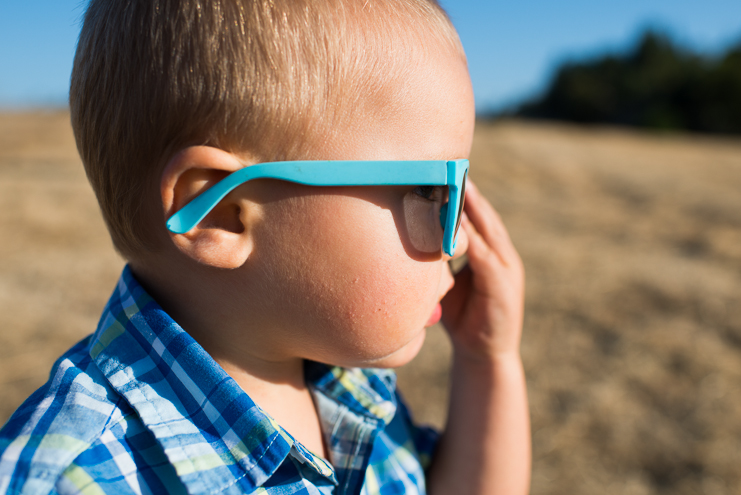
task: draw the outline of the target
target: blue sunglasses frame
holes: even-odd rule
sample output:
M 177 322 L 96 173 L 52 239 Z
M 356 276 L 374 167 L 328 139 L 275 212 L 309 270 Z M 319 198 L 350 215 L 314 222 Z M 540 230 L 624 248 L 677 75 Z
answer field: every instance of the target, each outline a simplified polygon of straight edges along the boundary
M 183 234 L 195 227 L 224 197 L 241 184 L 254 179 L 274 179 L 314 186 L 359 186 L 414 185 L 448 186 L 448 202 L 441 207 L 440 218 L 444 231 L 442 249 L 449 257 L 454 255 L 465 197 L 465 187 L 469 166 L 468 159 L 453 160 L 403 161 L 290 161 L 261 163 L 243 168 L 232 173 L 192 200 L 167 220 L 167 228 L 174 233 Z

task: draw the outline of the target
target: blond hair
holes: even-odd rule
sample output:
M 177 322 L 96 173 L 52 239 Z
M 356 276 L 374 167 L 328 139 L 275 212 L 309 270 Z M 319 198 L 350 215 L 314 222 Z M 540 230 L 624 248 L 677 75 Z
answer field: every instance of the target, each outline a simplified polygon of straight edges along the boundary
M 354 109 L 370 103 L 393 104 L 393 82 L 402 78 L 415 50 L 425 51 L 431 44 L 463 53 L 455 30 L 436 0 L 91 0 L 86 12 L 74 62 L 70 93 L 71 118 L 77 145 L 116 249 L 129 260 L 144 250 L 156 249 L 146 208 L 147 198 L 158 197 L 159 177 L 166 162 L 181 148 L 201 143 L 233 152 L 246 152 L 260 162 L 304 158 L 310 148 L 352 118 Z

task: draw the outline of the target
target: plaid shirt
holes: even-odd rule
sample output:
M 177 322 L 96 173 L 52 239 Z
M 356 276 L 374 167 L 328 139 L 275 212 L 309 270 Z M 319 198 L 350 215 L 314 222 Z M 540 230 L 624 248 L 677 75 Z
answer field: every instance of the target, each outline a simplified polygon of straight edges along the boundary
M 96 333 L 81 341 L 57 361 L 47 382 L 19 408 L 0 432 L 0 493 L 42 494 L 154 493 L 367 494 L 425 494 L 424 470 L 435 444 L 436 436 L 430 429 L 415 428 L 395 391 L 395 376 L 392 371 L 333 368 L 315 363 L 306 364 L 306 378 L 315 399 L 332 465 L 308 450 L 264 412 L 210 356 L 160 308 L 135 280 L 127 266 L 103 314 Z

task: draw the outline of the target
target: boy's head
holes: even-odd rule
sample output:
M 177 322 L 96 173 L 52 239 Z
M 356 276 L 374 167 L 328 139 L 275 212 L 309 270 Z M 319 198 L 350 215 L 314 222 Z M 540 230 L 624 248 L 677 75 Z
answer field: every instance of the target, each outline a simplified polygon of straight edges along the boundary
M 75 59 L 70 96 L 72 120 L 78 147 L 116 248 L 129 260 L 159 249 L 158 234 L 163 223 L 159 186 L 163 169 L 175 153 L 191 145 L 206 145 L 246 157 L 246 163 L 326 157 L 328 147 L 337 145 L 337 135 L 349 128 L 370 125 L 392 118 L 416 90 L 405 83 L 415 66 L 446 51 L 464 55 L 454 29 L 435 0 L 180 0 L 148 0 L 134 1 L 92 0 L 86 14 Z
M 422 344 L 425 326 L 439 319 L 439 302 L 454 282 L 441 248 L 440 212 L 445 201 L 445 188 L 400 186 L 315 187 L 274 180 L 249 181 L 230 193 L 194 228 L 183 234 L 168 234 L 164 220 L 205 189 L 235 170 L 257 163 L 281 160 L 448 160 L 468 157 L 474 131 L 473 97 L 463 52 L 453 27 L 434 0 L 159 0 L 92 0 L 77 51 L 71 91 L 72 120 L 80 152 L 117 248 L 130 260 L 138 276 L 156 300 L 220 362 L 253 360 L 265 364 L 300 358 L 347 366 L 395 366 L 410 360 Z M 456 256 L 465 252 L 468 237 L 460 231 Z

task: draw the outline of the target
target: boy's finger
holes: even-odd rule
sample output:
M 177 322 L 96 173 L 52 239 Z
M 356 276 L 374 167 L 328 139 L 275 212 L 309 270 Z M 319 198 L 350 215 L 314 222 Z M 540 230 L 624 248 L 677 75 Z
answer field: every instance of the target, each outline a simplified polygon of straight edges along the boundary
M 470 181 L 467 190 L 467 199 L 465 207 L 466 213 L 473 225 L 483 238 L 485 242 L 503 258 L 509 259 L 517 253 L 509 236 L 500 216 L 472 182 Z
M 462 222 L 468 236 L 469 244 L 467 254 L 469 266 L 475 275 L 475 279 L 474 284 L 477 290 L 486 292 L 488 293 L 487 287 L 490 277 L 486 275 L 494 273 L 509 265 L 507 261 L 503 259 L 501 253 L 492 249 L 470 220 L 464 218 Z
M 442 318 L 442 323 L 446 328 L 451 329 L 455 327 L 455 323 L 459 318 L 466 304 L 470 292 L 472 273 L 470 265 L 466 264 L 454 275 L 455 285 L 444 297 L 441 302 L 443 311 Z
M 466 211 L 469 217 L 478 230 L 487 241 L 495 236 L 501 236 L 507 234 L 500 217 L 488 201 L 480 192 L 473 182 L 469 182 L 469 186 L 466 192 Z

